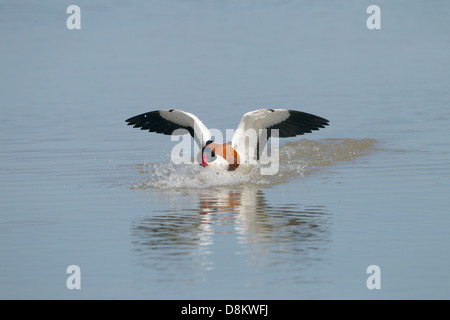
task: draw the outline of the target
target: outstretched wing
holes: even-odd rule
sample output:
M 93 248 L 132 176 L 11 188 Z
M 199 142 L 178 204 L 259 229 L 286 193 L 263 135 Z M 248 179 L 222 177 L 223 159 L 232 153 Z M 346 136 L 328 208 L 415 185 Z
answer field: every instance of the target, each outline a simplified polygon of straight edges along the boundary
M 207 141 L 211 139 L 211 134 L 207 127 L 194 115 L 180 110 L 170 109 L 172 110 L 161 110 L 153 111 L 141 114 L 128 119 L 126 121 L 129 125 L 133 125 L 134 128 L 139 128 L 142 130 L 149 130 L 149 132 L 154 132 L 167 135 L 178 135 L 188 133 L 192 136 L 200 148 L 201 148 L 205 145 Z M 188 131 L 183 133 L 183 130 L 177 130 L 179 129 L 184 129 Z
M 312 132 L 328 125 L 328 120 L 311 114 L 299 111 L 284 109 L 260 109 L 244 114 L 232 139 L 232 146 L 239 152 L 246 162 L 259 160 L 259 158 L 266 145 L 267 141 L 272 135 L 272 129 L 278 129 L 278 137 L 292 137 Z

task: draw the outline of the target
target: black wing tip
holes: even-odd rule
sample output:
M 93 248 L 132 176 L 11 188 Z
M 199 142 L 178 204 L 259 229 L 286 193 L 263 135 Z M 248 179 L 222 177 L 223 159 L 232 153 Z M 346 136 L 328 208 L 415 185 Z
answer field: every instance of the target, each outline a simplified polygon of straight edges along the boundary
M 161 116 L 161 110 L 152 111 L 140 114 L 125 120 L 126 124 L 134 127 L 132 128 L 139 128 L 142 130 L 148 130 L 149 132 L 153 132 L 166 135 L 172 135 L 178 129 L 185 129 L 187 134 L 189 134 L 194 138 L 194 128 L 177 124 L 171 121 L 166 119 Z M 176 111 L 176 109 L 164 110 L 170 112 Z
M 329 125 L 330 121 L 328 119 L 309 113 L 296 110 L 288 110 L 290 114 L 291 115 L 295 117 L 296 116 L 300 117 L 305 118 L 312 122 L 321 128 L 322 128 L 325 126 Z
M 131 121 L 132 122 L 134 117 L 132 117 L 125 120 L 125 123 L 126 121 L 129 126 Z
M 160 110 L 155 110 L 157 111 L 152 111 L 143 113 L 132 117 L 125 120 L 128 124 L 128 125 L 132 125 L 139 121 L 140 121 L 146 118 L 156 114 L 157 112 L 159 115 Z
M 324 127 L 329 125 L 330 121 L 324 118 L 321 118 L 320 116 L 320 121 L 321 121 L 319 125 L 318 124 L 319 128 L 324 128 Z
M 285 120 L 279 123 L 268 128 L 269 129 L 279 129 L 279 137 L 294 137 L 300 135 L 306 134 L 319 129 L 324 128 L 329 124 L 329 120 L 312 114 L 300 111 L 294 110 L 289 110 L 289 117 Z

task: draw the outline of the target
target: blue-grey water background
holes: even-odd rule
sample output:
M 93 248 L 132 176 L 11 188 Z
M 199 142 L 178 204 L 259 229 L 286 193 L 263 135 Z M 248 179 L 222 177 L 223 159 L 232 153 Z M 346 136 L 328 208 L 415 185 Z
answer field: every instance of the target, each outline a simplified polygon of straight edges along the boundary
M 450 1 L 292 1 L 284 0 L 140 1 L 32 1 L 0 0 L 0 299 L 446 299 L 450 298 L 450 160 Z M 235 129 L 244 111 L 278 107 L 305 111 L 330 119 L 330 127 L 307 135 L 281 141 L 280 175 L 248 179 L 197 180 L 197 169 L 170 165 L 170 153 L 176 143 L 169 138 L 127 127 L 124 120 L 137 114 L 158 109 L 176 108 L 195 113 L 211 128 Z M 81 30 L 66 29 L 67 7 L 73 3 L 81 7 Z M 381 30 L 368 30 L 366 8 L 373 3 L 381 8 Z M 68 265 L 78 265 L 81 270 L 81 290 L 69 290 L 66 285 Z M 381 289 L 368 290 L 366 267 L 377 264 L 381 271 Z

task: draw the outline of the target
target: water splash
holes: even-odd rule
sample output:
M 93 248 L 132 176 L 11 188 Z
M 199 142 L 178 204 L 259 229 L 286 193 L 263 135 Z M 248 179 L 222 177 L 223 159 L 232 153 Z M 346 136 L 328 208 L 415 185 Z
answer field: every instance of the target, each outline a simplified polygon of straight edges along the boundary
M 138 166 L 140 177 L 139 181 L 131 188 L 135 189 L 145 189 L 149 188 L 158 189 L 198 189 L 223 186 L 246 185 L 266 185 L 282 183 L 292 179 L 313 173 L 325 167 L 329 167 L 341 162 L 354 160 L 375 150 L 376 139 L 330 139 L 315 141 L 302 139 L 294 142 L 288 142 L 279 148 L 279 171 L 273 175 L 261 175 L 260 167 L 256 166 L 248 173 L 207 170 L 195 164 L 188 165 L 184 164 L 177 165 L 172 162 L 142 165 Z

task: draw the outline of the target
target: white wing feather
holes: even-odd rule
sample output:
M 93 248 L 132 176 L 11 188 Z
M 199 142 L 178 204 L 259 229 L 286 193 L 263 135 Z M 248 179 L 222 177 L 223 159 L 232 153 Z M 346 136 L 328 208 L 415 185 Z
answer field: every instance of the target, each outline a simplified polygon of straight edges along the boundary
M 244 114 L 232 138 L 232 147 L 241 155 L 241 162 L 248 163 L 255 163 L 259 157 L 258 150 L 262 151 L 264 148 L 268 138 L 264 139 L 260 135 L 265 132 L 260 131 L 282 122 L 289 118 L 289 110 L 285 109 L 261 109 L 253 111 Z
M 176 124 L 180 125 L 184 127 L 188 127 L 193 128 L 194 132 L 194 136 L 193 137 L 200 149 L 205 145 L 207 141 L 211 139 L 212 136 L 210 131 L 203 123 L 198 117 L 190 113 L 179 110 L 160 110 L 161 117 Z
M 158 110 L 145 113 L 138 115 L 126 120 L 128 125 L 132 125 L 136 128 L 141 128 L 141 130 L 150 130 L 148 131 L 168 135 L 180 135 L 189 132 L 201 149 L 206 143 L 206 142 L 211 139 L 211 133 L 198 117 L 190 113 L 179 110 L 172 109 L 170 110 Z
M 311 114 L 295 110 L 281 109 L 260 109 L 244 114 L 232 138 L 232 147 L 241 155 L 241 163 L 256 163 L 265 147 L 269 138 L 275 135 L 273 130 L 278 130 L 278 137 L 292 137 L 313 131 L 328 125 L 328 120 Z

